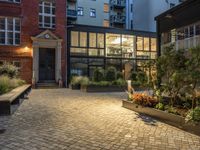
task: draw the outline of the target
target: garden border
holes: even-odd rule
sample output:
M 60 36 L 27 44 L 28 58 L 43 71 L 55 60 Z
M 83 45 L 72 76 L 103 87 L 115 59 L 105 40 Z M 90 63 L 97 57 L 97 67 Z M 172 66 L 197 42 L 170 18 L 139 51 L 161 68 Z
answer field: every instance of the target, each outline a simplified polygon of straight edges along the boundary
M 122 105 L 123 107 L 134 111 L 138 113 L 140 113 L 153 117 L 162 121 L 166 123 L 176 127 L 184 130 L 189 132 L 200 136 L 200 124 L 196 125 L 187 123 L 185 123 L 185 118 L 180 116 L 168 113 L 163 111 L 148 107 L 144 107 L 140 105 L 139 105 L 127 100 L 122 100 Z
M 99 92 L 125 92 L 127 90 L 127 86 L 119 86 L 115 85 L 105 86 L 91 85 L 87 85 L 89 86 L 81 86 L 81 91 L 86 92 L 92 93 Z

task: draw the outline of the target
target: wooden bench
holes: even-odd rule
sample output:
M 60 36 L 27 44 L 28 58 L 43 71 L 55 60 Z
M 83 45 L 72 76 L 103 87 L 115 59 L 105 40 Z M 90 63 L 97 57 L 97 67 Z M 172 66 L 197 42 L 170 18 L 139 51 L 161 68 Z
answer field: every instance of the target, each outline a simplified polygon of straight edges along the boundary
M 9 92 L 0 96 L 0 115 L 10 115 L 12 113 L 11 108 L 11 106 L 15 104 L 19 104 L 20 100 L 21 99 L 25 98 L 26 94 L 27 96 L 28 94 L 31 90 L 31 85 L 27 84 L 16 88 Z

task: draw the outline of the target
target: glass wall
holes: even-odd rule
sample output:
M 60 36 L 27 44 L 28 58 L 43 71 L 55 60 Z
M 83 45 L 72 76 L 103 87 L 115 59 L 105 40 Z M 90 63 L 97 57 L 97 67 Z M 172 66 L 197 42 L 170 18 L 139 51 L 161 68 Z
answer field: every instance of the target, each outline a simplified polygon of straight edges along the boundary
M 129 79 L 132 71 L 142 70 L 142 62 L 151 59 L 155 59 L 157 56 L 156 38 L 145 36 L 138 36 L 125 34 L 109 33 L 103 32 L 105 33 L 93 32 L 71 31 L 70 38 L 70 45 L 68 49 L 70 50 L 70 75 L 78 75 L 87 76 L 92 78 L 95 68 L 100 68 L 105 69 L 112 66 L 116 68 L 119 71 L 123 73 L 125 79 Z

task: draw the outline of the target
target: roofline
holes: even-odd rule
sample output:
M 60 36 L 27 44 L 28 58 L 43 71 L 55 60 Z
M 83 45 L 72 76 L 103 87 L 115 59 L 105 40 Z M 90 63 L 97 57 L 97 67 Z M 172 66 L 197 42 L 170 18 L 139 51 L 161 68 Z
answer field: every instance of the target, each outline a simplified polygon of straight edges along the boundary
M 186 1 L 168 10 L 155 17 L 155 20 L 158 20 L 166 16 L 167 15 L 177 11 L 177 10 L 188 6 L 188 4 L 189 4 L 196 1 L 197 0 L 186 0 Z
M 138 30 L 134 30 L 119 28 L 110 27 L 96 26 L 89 25 L 79 24 L 68 24 L 68 26 L 72 26 L 69 28 L 79 27 L 77 26 L 83 27 L 87 27 L 96 28 L 108 30 L 110 29 L 118 31 L 117 30 L 119 31 L 132 32 L 138 32 L 152 34 L 156 34 L 156 32 L 146 31 Z

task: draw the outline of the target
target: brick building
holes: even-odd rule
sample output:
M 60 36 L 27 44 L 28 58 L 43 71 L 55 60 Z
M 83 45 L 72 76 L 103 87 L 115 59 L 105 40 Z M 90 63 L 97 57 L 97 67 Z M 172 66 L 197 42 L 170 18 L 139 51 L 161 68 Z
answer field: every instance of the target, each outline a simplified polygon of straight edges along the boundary
M 41 81 L 57 81 L 61 78 L 65 82 L 66 74 L 65 69 L 66 63 L 66 56 L 65 58 L 66 50 L 66 11 L 66 0 L 4 0 L 0 0 L 0 63 L 10 62 L 19 67 L 20 71 L 20 76 L 30 84 L 33 78 L 36 82 Z

